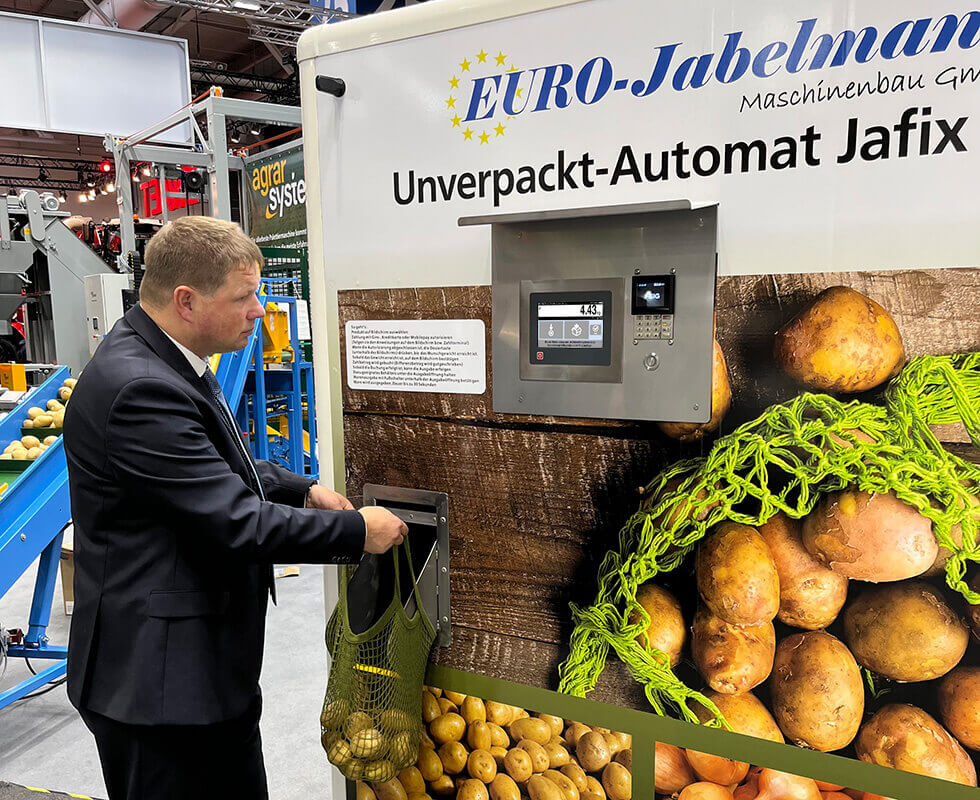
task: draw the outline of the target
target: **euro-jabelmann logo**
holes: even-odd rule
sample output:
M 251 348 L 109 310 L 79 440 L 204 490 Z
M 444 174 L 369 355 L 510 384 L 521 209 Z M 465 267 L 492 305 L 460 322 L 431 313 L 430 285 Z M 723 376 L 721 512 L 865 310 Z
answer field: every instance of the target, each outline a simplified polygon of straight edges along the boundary
M 449 120 L 453 130 L 461 135 L 464 140 L 485 145 L 495 138 L 505 136 L 508 125 L 499 120 L 496 126 L 472 124 L 479 119 L 471 113 L 473 102 L 472 97 L 467 101 L 470 107 L 463 109 L 461 104 L 467 85 L 480 86 L 487 80 L 498 82 L 503 76 L 523 74 L 520 70 L 510 62 L 508 55 L 501 50 L 494 56 L 482 49 L 478 54 L 464 56 L 457 64 L 456 68 L 448 81 L 450 92 L 445 102 L 450 116 Z M 524 89 L 519 87 L 515 89 L 516 97 L 523 95 Z M 492 114 L 479 118 L 482 120 L 489 119 Z M 508 120 L 513 119 L 515 115 L 508 115 Z M 460 111 L 466 115 L 460 117 Z
M 753 40 L 753 34 L 735 31 L 725 34 L 719 48 L 708 53 L 688 52 L 683 41 L 652 46 L 647 66 L 631 68 L 627 75 L 605 56 L 596 54 L 579 63 L 556 63 L 525 69 L 516 68 L 502 49 L 495 57 L 483 50 L 458 62 L 449 81 L 450 93 L 446 102 L 451 128 L 466 140 L 484 145 L 505 135 L 518 117 L 577 105 L 591 107 L 617 95 L 628 100 L 641 100 L 659 92 L 683 92 L 697 90 L 713 84 L 730 85 L 738 81 L 813 73 L 826 69 L 864 65 L 959 50 L 968 51 L 980 45 L 980 11 L 974 10 L 965 13 L 886 22 L 880 29 L 876 25 L 820 33 L 818 18 L 796 21 L 796 30 L 778 41 Z

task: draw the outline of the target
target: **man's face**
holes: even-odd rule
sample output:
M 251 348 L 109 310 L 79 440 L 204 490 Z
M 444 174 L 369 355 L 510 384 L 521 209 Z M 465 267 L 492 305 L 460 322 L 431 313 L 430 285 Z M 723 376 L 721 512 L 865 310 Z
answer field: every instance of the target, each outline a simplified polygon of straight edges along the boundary
M 223 284 L 211 296 L 199 295 L 201 303 L 196 326 L 202 346 L 207 353 L 220 353 L 238 350 L 245 346 L 253 330 L 255 320 L 263 317 L 265 312 L 256 294 L 259 284 L 259 273 L 257 265 L 234 269 L 228 273 Z

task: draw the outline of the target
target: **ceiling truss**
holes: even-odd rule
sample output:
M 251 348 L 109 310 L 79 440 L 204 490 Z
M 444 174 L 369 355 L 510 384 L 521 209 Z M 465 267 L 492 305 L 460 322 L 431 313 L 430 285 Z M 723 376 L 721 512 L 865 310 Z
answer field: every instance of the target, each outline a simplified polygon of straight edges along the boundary
M 253 40 L 283 47 L 294 48 L 301 33 L 308 28 L 326 22 L 358 16 L 346 11 L 322 8 L 295 0 L 158 0 L 161 4 L 208 13 L 228 14 L 247 21 L 250 31 L 249 37 Z

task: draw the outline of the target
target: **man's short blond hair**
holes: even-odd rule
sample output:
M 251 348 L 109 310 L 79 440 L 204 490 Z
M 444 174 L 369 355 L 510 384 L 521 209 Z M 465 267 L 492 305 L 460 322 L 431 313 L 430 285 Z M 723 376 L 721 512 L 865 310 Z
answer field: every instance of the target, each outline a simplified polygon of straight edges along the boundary
M 223 284 L 228 273 L 237 268 L 261 267 L 263 260 L 261 252 L 256 244 L 248 238 L 237 224 L 223 220 L 201 216 L 179 218 L 164 225 L 151 239 L 147 245 L 144 258 L 144 274 L 140 287 L 140 299 L 152 306 L 160 307 L 168 305 L 177 286 L 185 285 L 210 296 Z

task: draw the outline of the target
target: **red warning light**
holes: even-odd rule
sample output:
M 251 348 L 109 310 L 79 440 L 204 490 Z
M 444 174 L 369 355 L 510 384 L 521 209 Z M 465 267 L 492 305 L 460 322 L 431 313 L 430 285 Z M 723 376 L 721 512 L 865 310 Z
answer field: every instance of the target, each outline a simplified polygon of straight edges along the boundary
M 112 163 L 108 160 L 103 160 L 100 164 L 100 170 L 104 173 L 108 173 L 112 171 Z

